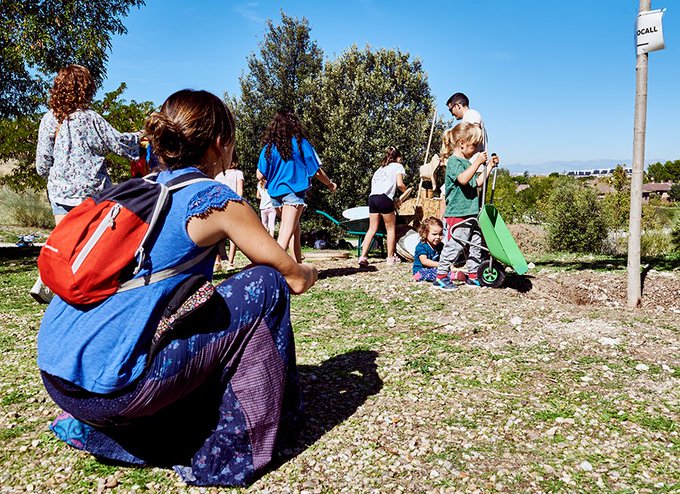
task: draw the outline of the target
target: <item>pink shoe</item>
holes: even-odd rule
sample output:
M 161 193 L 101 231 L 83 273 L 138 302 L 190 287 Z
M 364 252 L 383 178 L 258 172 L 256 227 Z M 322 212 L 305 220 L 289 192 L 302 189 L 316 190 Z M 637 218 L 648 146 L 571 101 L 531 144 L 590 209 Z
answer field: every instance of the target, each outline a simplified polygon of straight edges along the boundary
M 396 256 L 392 256 L 392 257 L 386 259 L 386 264 L 389 266 L 393 266 L 401 262 L 401 259 Z

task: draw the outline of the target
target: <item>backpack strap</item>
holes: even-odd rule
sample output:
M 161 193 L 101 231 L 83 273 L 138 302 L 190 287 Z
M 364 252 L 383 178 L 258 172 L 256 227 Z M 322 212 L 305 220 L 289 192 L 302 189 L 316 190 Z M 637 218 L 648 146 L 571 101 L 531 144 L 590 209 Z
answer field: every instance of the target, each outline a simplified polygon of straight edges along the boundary
M 201 182 L 218 182 L 211 179 L 202 173 L 198 172 L 193 172 L 169 181 L 165 184 L 158 184 L 162 187 L 161 192 L 162 197 L 157 202 L 152 218 L 150 226 L 135 255 L 138 256 L 138 263 L 133 273 L 135 275 L 139 272 L 146 257 L 146 253 L 144 247 L 148 237 L 155 228 L 155 225 L 162 211 L 162 207 L 165 203 L 169 194 L 190 185 Z M 121 284 L 117 292 L 121 292 L 161 281 L 186 271 L 202 261 L 212 252 L 214 256 L 214 248 L 209 248 L 196 256 L 178 265 L 154 273 L 150 273 L 139 278 L 134 278 Z M 159 173 L 152 173 L 142 178 L 150 182 L 155 182 Z
M 140 243 L 138 249 L 135 253 L 135 256 L 138 260 L 137 265 L 133 271 L 133 275 L 136 275 L 141 269 L 146 257 L 146 251 L 145 246 L 147 241 L 155 229 L 155 226 L 162 213 L 167 200 L 168 195 L 175 191 L 195 183 L 207 181 L 213 181 L 202 173 L 192 172 L 169 181 L 165 184 L 158 184 L 161 188 L 160 194 L 155 206 L 150 222 L 150 226 Z M 159 173 L 153 173 L 142 178 L 146 181 L 155 183 Z
M 207 249 L 195 257 L 184 262 L 176 266 L 159 271 L 155 273 L 151 273 L 145 276 L 139 278 L 135 278 L 121 284 L 117 292 L 118 293 L 122 292 L 161 281 L 181 273 L 196 265 L 206 258 L 211 254 L 214 254 L 214 247 L 207 248 Z

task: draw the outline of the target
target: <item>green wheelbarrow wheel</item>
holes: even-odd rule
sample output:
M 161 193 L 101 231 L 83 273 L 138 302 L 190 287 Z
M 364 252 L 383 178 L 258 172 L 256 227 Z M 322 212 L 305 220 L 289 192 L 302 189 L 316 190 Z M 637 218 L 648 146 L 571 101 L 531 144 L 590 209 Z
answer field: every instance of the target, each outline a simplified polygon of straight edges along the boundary
M 477 278 L 481 285 L 484 286 L 495 288 L 501 287 L 505 280 L 505 272 L 500 263 L 487 259 L 480 264 L 477 271 Z

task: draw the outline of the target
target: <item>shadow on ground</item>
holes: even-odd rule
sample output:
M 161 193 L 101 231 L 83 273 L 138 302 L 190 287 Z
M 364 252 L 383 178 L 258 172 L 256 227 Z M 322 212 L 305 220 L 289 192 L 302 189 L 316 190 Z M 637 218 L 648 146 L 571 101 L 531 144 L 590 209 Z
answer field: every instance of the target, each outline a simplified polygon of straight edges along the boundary
M 326 433 L 352 416 L 356 411 L 370 396 L 379 393 L 383 384 L 378 374 L 376 360 L 378 353 L 374 351 L 355 350 L 331 358 L 316 366 L 304 365 L 298 366 L 305 413 L 305 422 L 298 440 L 272 468 L 276 467 L 301 453 L 318 440 Z
M 336 268 L 320 270 L 318 277 L 319 280 L 324 279 L 336 277 L 347 276 L 353 275 L 358 273 L 371 272 L 376 272 L 379 270 L 374 266 L 368 266 L 366 267 L 352 267 Z
M 20 247 L 10 246 L 8 247 L 0 247 L 0 260 L 11 259 L 16 259 L 35 258 L 39 255 L 41 247 L 37 246 L 27 247 Z
M 531 280 L 532 277 L 526 275 L 522 276 L 512 273 L 507 273 L 503 288 L 516 290 L 521 293 L 527 293 L 533 289 L 533 284 Z
M 541 261 L 535 262 L 536 267 L 557 268 L 567 271 L 598 270 L 606 271 L 626 269 L 627 265 L 627 259 L 622 257 L 613 257 L 611 258 L 601 258 L 590 260 L 586 259 L 574 260 L 563 260 Z
M 4 276 L 7 275 L 23 273 L 37 268 L 36 260 L 36 256 L 27 256 L 25 257 L 14 257 L 9 259 L 5 258 L 0 258 L 0 275 Z

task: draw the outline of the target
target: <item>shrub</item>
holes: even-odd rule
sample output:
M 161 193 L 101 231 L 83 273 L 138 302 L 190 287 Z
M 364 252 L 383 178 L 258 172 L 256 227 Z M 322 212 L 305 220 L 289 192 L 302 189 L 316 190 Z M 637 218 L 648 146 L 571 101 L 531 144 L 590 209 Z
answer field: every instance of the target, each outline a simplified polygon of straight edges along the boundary
M 680 215 L 676 219 L 675 223 L 671 232 L 671 245 L 674 251 L 680 252 Z
M 54 217 L 51 209 L 43 194 L 28 189 L 22 192 L 17 192 L 7 187 L 0 188 L 0 203 L 2 207 L 1 215 L 7 221 L 20 226 L 34 228 L 54 228 Z
M 547 206 L 549 242 L 551 248 L 558 251 L 575 252 L 601 252 L 608 233 L 606 223 L 603 217 L 596 195 L 592 187 L 580 186 L 576 181 L 566 181 L 557 182 L 555 188 L 550 195 Z
M 659 230 L 650 230 L 648 231 L 644 231 L 641 235 L 640 246 L 641 257 L 655 257 L 667 255 L 671 250 L 671 237 L 666 233 Z
M 642 209 L 642 229 L 657 229 L 670 228 L 673 223 L 673 219 L 675 215 L 675 210 L 666 203 L 657 198 L 651 198 L 648 203 L 643 204 Z
M 615 193 L 608 194 L 603 198 L 601 204 L 603 215 L 607 224 L 610 229 L 627 229 L 628 227 L 630 210 L 630 192 L 613 192 Z
M 676 183 L 671 186 L 669 193 L 669 199 L 672 201 L 676 202 L 680 202 L 680 183 Z

